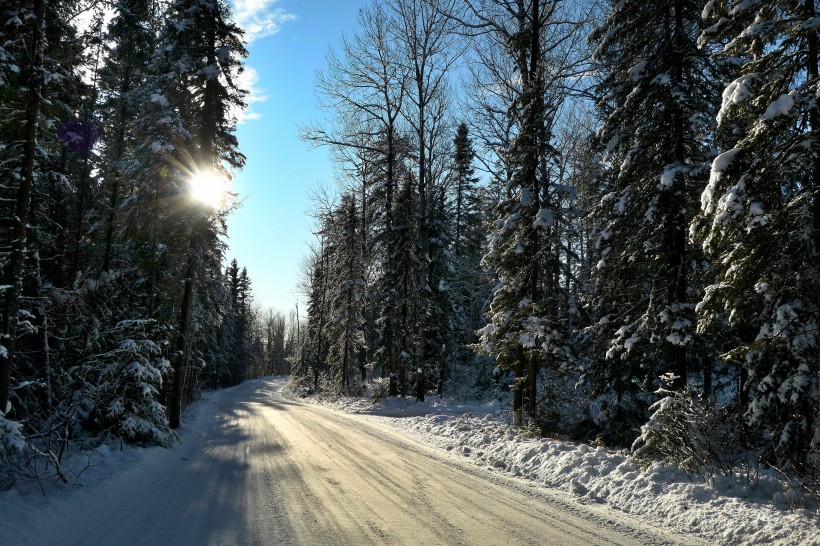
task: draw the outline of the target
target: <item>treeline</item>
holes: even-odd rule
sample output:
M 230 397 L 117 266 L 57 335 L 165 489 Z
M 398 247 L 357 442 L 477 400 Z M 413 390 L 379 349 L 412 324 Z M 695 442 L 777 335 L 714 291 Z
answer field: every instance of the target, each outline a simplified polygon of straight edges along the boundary
M 254 311 L 248 274 L 235 263 L 223 270 L 225 218 L 231 204 L 197 200 L 202 180 L 229 179 L 231 171 L 244 165 L 233 130 L 246 93 L 237 85 L 246 53 L 241 30 L 232 22 L 227 2 L 210 0 L 77 2 L 70 0 L 7 0 L 0 7 L 0 272 L 0 485 L 7 484 L 27 461 L 38 473 L 53 473 L 70 442 L 92 446 L 111 439 L 140 444 L 168 445 L 174 441 L 182 407 L 203 389 L 225 386 L 262 373 L 287 372 L 286 357 L 294 343 L 285 317 Z
M 360 11 L 359 28 L 328 54 L 328 67 L 315 81 L 319 100 L 331 116 L 326 124 L 303 127 L 303 139 L 332 149 L 340 186 L 337 199 L 317 199 L 317 244 L 307 271 L 308 323 L 293 380 L 305 389 L 357 394 L 370 374 L 393 396 L 431 389 L 484 389 L 494 366 L 509 374 L 515 423 L 618 445 L 632 445 L 644 458 L 667 457 L 697 472 L 729 467 L 753 451 L 763 463 L 816 475 L 820 431 L 820 357 L 818 351 L 820 288 L 820 163 L 816 8 L 812 2 L 674 1 L 633 0 L 591 3 L 551 0 L 392 0 L 372 3 Z

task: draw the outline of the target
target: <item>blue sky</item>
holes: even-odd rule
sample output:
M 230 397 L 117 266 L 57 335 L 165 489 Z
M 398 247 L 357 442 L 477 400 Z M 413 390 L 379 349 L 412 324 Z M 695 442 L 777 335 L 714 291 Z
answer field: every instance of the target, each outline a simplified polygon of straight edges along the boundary
M 343 32 L 351 35 L 355 30 L 358 10 L 366 3 L 362 0 L 234 0 L 236 19 L 247 31 L 250 39 L 247 84 L 252 87 L 251 107 L 237 131 L 240 148 L 247 158 L 246 168 L 235 176 L 233 186 L 245 203 L 228 218 L 228 260 L 234 258 L 249 271 L 256 303 L 282 311 L 293 309 L 299 296 L 300 314 L 305 310 L 304 299 L 297 294 L 299 264 L 308 253 L 312 224 L 306 212 L 310 206 L 309 191 L 322 183 L 328 186 L 334 178 L 326 149 L 312 149 L 298 138 L 297 125 L 323 119 L 327 114 L 317 109 L 313 85 L 315 71 L 324 69 L 327 49 L 338 44 Z

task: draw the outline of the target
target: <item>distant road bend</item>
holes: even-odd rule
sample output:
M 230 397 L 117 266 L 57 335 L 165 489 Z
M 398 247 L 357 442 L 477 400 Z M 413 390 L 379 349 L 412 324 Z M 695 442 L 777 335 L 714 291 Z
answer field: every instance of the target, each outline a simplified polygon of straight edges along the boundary
M 352 544 L 497 545 L 698 544 L 691 539 L 664 533 L 603 505 L 585 506 L 557 492 L 463 462 L 453 456 L 418 444 L 368 419 L 284 399 L 280 393 L 285 383 L 270 378 L 248 382 L 215 396 L 215 404 L 202 409 L 213 415 L 203 434 L 181 446 L 179 463 L 162 470 L 166 474 L 150 481 L 163 487 L 144 487 L 134 496 L 123 498 L 121 506 L 107 506 L 103 522 L 78 539 L 80 544 L 111 545 L 341 545 Z

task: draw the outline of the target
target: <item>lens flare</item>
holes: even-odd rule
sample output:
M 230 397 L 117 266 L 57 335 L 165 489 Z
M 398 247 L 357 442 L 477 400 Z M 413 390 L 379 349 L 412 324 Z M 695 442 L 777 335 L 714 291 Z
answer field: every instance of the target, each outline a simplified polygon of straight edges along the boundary
M 191 176 L 188 181 L 190 194 L 193 199 L 209 207 L 216 209 L 221 208 L 227 200 L 228 194 L 228 182 L 224 177 L 212 172 L 198 172 Z

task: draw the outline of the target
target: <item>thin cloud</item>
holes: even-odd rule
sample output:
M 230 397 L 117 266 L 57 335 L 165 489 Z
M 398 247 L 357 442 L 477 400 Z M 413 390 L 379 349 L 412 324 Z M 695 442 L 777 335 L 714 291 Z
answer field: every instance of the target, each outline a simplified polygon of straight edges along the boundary
M 279 31 L 284 23 L 296 19 L 296 15 L 288 12 L 284 9 L 278 6 L 279 0 L 234 0 L 235 17 L 237 22 L 245 31 L 245 36 L 248 43 L 261 38 L 272 35 Z
M 253 120 L 259 119 L 261 115 L 253 110 L 254 104 L 266 101 L 268 97 L 263 91 L 258 88 L 259 76 L 257 70 L 247 65 L 239 77 L 239 83 L 242 88 L 248 91 L 248 95 L 245 98 L 246 108 L 235 111 L 234 115 L 239 125 Z

